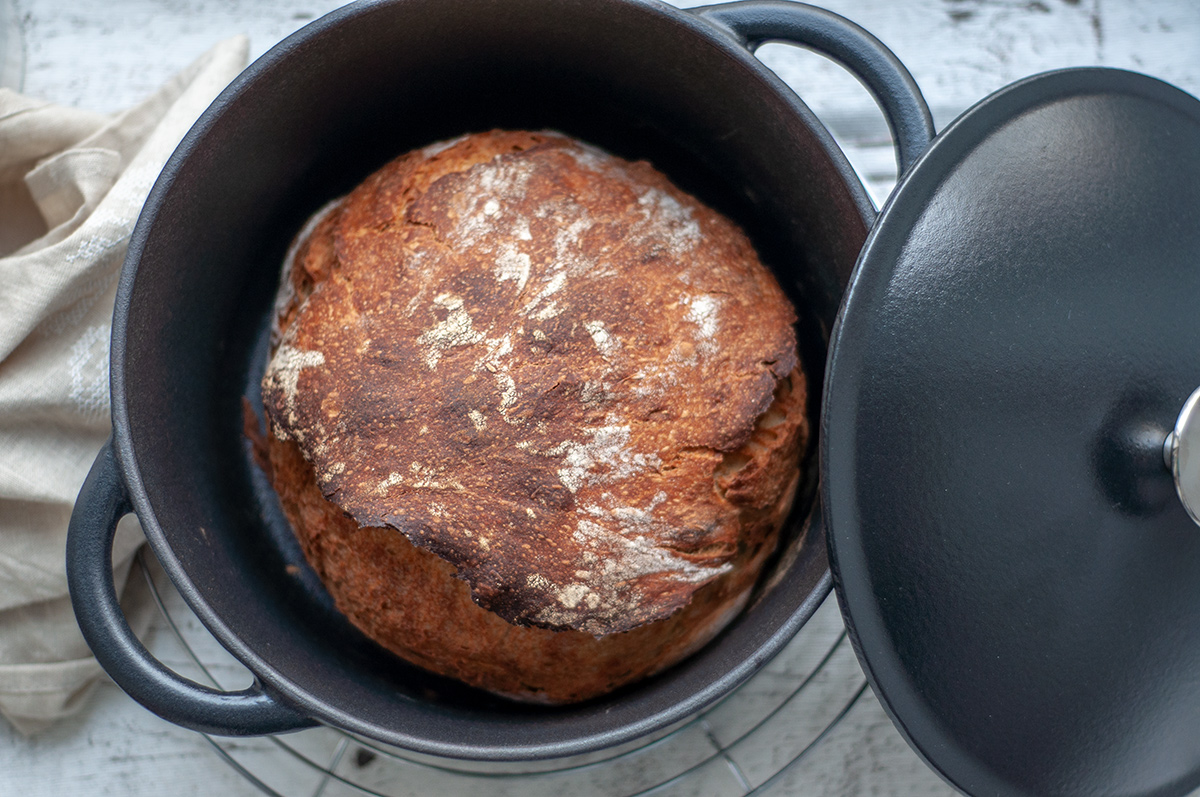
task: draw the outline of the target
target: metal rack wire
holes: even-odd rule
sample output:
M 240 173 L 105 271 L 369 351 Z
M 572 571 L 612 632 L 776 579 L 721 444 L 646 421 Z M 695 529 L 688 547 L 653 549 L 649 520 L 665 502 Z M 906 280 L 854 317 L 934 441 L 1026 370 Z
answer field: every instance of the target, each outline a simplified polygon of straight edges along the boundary
M 217 755 L 263 793 L 274 797 L 366 795 L 373 797 L 404 797 L 427 794 L 502 795 L 565 797 L 592 795 L 777 795 L 806 760 L 814 756 L 847 715 L 872 698 L 856 663 L 832 597 L 784 650 L 763 671 L 714 706 L 652 738 L 584 756 L 525 763 L 482 763 L 440 759 L 405 751 L 327 727 L 252 742 L 204 736 Z M 220 676 L 210 654 L 197 652 L 198 635 L 204 632 L 151 556 L 143 550 L 137 558 L 148 589 L 175 641 L 200 679 L 218 688 L 231 688 L 231 676 Z M 311 776 L 302 793 L 295 784 L 298 776 Z M 289 774 L 288 785 L 280 786 L 280 773 Z

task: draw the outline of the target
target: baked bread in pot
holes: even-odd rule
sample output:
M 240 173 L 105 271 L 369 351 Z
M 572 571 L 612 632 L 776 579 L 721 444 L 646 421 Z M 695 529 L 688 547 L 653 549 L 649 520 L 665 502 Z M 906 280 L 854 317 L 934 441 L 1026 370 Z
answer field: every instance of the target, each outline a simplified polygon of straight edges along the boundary
M 263 396 L 269 422 L 263 459 L 302 549 L 343 612 L 372 638 L 413 663 L 508 697 L 550 703 L 584 701 L 661 670 L 702 647 L 744 607 L 789 511 L 808 438 L 806 386 L 797 356 L 793 308 L 738 226 L 681 191 L 645 162 L 627 162 L 559 134 L 492 131 L 425 147 L 393 161 L 312 218 L 287 254 Z
M 511 761 L 571 755 L 629 742 L 693 715 L 749 678 L 791 638 L 831 590 L 812 443 L 779 548 L 745 610 L 708 645 L 667 671 L 592 700 L 552 708 L 501 699 L 408 665 L 362 634 L 339 612 L 303 552 L 245 437 L 245 407 L 259 403 L 281 261 L 304 220 L 403 151 L 470 132 L 495 128 L 560 130 L 631 160 L 647 159 L 682 188 L 741 225 L 798 310 L 798 342 L 808 384 L 808 421 L 815 436 L 828 334 L 873 215 L 869 198 L 827 132 L 791 93 L 736 40 L 705 20 L 654 2 L 517 0 L 469 4 L 406 0 L 346 6 L 310 26 L 257 62 L 209 109 L 181 144 L 153 191 L 131 240 L 114 313 L 113 364 L 114 451 L 131 501 L 158 559 L 205 627 L 278 698 L 316 720 L 382 743 L 438 756 Z M 166 718 L 189 727 L 199 726 L 197 707 L 172 698 L 139 697 Z M 232 696 L 218 726 L 229 732 L 251 733 L 244 716 L 264 701 Z M 123 678 L 122 685 L 136 694 L 137 679 Z

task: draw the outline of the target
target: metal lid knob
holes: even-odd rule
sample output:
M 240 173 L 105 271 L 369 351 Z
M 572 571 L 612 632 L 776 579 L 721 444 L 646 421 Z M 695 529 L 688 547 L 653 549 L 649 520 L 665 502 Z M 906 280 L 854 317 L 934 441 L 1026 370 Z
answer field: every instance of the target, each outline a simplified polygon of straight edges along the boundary
M 1184 403 L 1173 431 L 1168 435 L 1164 445 L 1164 459 L 1168 468 L 1172 473 L 1177 493 L 1184 507 L 1193 521 L 1200 525 L 1200 387 Z

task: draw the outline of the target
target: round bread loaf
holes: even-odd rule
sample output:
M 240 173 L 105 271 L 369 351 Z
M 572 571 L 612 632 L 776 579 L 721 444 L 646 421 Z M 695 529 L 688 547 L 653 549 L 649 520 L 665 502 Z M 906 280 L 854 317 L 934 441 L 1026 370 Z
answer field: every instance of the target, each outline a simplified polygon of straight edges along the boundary
M 679 190 L 647 163 L 625 161 L 559 134 L 492 131 L 445 142 L 401 156 L 315 216 L 296 238 L 285 264 L 271 361 L 262 380 L 270 477 L 306 555 L 344 613 L 368 635 L 410 662 L 505 696 L 554 703 L 585 700 L 663 669 L 704 645 L 744 607 L 790 507 L 808 437 L 805 384 L 797 359 L 793 308 L 737 226 Z

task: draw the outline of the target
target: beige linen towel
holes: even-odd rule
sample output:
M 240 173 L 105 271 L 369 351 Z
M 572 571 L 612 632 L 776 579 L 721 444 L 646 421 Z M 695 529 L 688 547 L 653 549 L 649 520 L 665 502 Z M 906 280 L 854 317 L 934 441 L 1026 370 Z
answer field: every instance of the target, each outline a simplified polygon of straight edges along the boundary
M 80 708 L 89 686 L 102 674 L 78 630 L 69 602 L 65 577 L 65 538 L 73 503 L 95 455 L 110 432 L 108 366 L 111 318 L 118 273 L 140 208 L 167 158 L 198 116 L 247 62 L 248 45 L 244 36 L 222 42 L 139 105 L 114 117 L 46 104 L 0 88 L 0 713 L 25 733 L 34 732 Z M 120 589 L 142 536 L 135 518 L 122 520 L 114 549 L 115 572 Z M 135 627 L 145 624 L 146 606 L 126 606 Z

